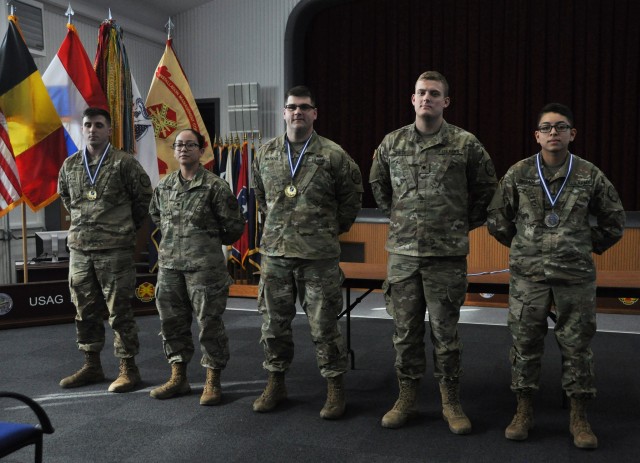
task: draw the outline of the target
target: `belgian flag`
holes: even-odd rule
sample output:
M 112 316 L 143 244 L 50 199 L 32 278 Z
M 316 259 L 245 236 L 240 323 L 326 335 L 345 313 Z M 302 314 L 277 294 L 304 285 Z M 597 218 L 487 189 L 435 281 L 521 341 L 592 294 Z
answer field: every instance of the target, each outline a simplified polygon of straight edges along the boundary
M 24 201 L 36 212 L 57 198 L 57 181 L 60 168 L 67 155 L 63 126 L 52 102 L 39 72 L 24 40 L 14 15 L 10 15 L 8 29 L 0 48 L 0 110 L 6 117 L 8 132 L 13 149 L 22 187 Z

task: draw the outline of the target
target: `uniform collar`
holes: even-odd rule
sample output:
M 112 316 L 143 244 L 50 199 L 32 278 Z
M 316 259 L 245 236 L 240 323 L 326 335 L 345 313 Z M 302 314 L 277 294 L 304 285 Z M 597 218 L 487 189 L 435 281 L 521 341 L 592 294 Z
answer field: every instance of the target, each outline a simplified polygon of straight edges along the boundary
M 420 133 L 417 129 L 415 122 L 412 125 L 412 137 L 415 142 L 422 145 L 426 145 L 426 147 L 430 147 L 435 146 L 440 144 L 445 145 L 448 143 L 450 130 L 449 124 L 443 119 L 443 121 L 440 130 L 432 137 L 425 141 Z

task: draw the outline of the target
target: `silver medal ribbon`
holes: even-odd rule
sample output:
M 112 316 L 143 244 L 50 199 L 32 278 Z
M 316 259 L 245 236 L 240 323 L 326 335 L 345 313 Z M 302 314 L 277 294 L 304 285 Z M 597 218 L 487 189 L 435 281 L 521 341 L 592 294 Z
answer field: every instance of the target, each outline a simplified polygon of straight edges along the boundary
M 538 173 L 541 183 L 541 184 L 550 203 L 552 208 L 553 209 L 563 190 L 569 178 L 572 169 L 573 155 L 569 152 L 569 164 L 567 172 L 564 181 L 555 196 L 556 197 L 552 197 L 551 193 L 543 175 L 542 170 L 540 158 L 541 157 L 540 152 L 537 155 L 536 161 Z
M 305 153 L 313 134 L 309 138 L 305 143 L 302 149 L 294 167 L 291 152 L 291 148 L 290 141 L 286 140 L 287 149 L 288 153 L 288 158 L 291 172 L 291 176 L 292 182 L 299 167 L 302 159 Z
M 110 147 L 110 143 L 108 143 L 100 159 L 94 174 L 93 176 L 89 167 L 88 160 L 88 154 L 86 146 L 85 149 L 83 159 L 85 167 L 92 189 L 93 190 L 95 189 L 95 185 L 99 171 L 106 155 Z

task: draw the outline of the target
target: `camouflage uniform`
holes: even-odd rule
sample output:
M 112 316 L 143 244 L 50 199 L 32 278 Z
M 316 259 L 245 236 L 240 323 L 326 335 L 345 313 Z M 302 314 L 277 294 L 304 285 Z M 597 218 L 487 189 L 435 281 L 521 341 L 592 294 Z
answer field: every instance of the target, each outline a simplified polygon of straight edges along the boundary
M 389 253 L 387 282 L 383 286 L 388 311 L 395 321 L 394 345 L 396 350 L 396 368 L 399 378 L 419 379 L 424 375 L 426 364 L 423 338 L 425 333 L 424 319 L 427 306 L 434 350 L 435 377 L 440 381 L 455 381 L 462 374 L 460 360 L 462 347 L 457 331 L 460 309 L 466 295 L 466 257 L 469 247 L 468 232 L 484 223 L 486 216 L 486 208 L 495 190 L 497 181 L 493 164 L 483 145 L 471 134 L 444 121 L 440 131 L 425 142 L 412 123 L 387 135 L 376 151 L 370 175 L 372 191 L 380 209 L 391 217 L 386 248 Z
M 222 249 L 222 244 L 232 244 L 241 236 L 245 225 L 245 221 L 237 202 L 227 183 L 200 165 L 194 177 L 190 182 L 182 180 L 177 170 L 165 177 L 155 189 L 149 210 L 152 220 L 159 225 L 162 233 L 158 259 L 159 269 L 156 290 L 156 303 L 160 316 L 164 350 L 169 363 L 188 363 L 192 358 L 194 351 L 191 329 L 193 310 L 200 328 L 199 339 L 202 352 L 201 366 L 214 369 L 224 369 L 229 358 L 228 340 L 222 318 L 226 305 L 229 286 L 233 281 L 229 275 Z
M 489 208 L 488 231 L 500 242 L 510 248 L 510 306 L 508 322 L 514 343 L 510 353 L 512 365 L 512 391 L 517 392 L 538 389 L 541 361 L 547 329 L 547 316 L 551 306 L 555 306 L 557 318 L 554 330 L 563 358 L 562 386 L 569 396 L 592 398 L 595 393 L 592 353 L 589 344 L 596 331 L 595 267 L 591 252 L 601 254 L 622 237 L 625 219 L 624 211 L 615 188 L 600 170 L 588 161 L 574 155 L 572 171 L 555 207 L 560 219 L 559 225 L 552 228 L 545 225 L 544 218 L 552 210 L 539 180 L 535 155 L 513 165 L 502 180 Z M 566 179 L 569 163 L 565 162 L 554 174 L 543 166 L 543 174 L 553 197 Z M 589 215 L 595 216 L 598 225 L 590 226 Z
M 89 200 L 86 196 L 91 187 L 84 163 L 84 151 L 80 151 L 65 160 L 59 174 L 58 191 L 65 207 L 70 212 L 71 222 L 68 238 L 70 253 L 69 281 L 72 300 L 77 309 L 76 321 L 77 343 L 81 351 L 100 352 L 105 344 L 103 317 L 107 309 L 109 314 L 109 322 L 115 333 L 114 343 L 115 355 L 120 358 L 131 358 L 137 354 L 139 347 L 137 326 L 134 319 L 131 303 L 135 285 L 135 271 L 133 256 L 136 231 L 148 215 L 148 206 L 152 191 L 149 177 L 134 157 L 111 147 L 104 159 L 96 180 L 97 199 Z M 89 167 L 95 173 L 99 160 L 89 161 Z
M 284 135 L 268 142 L 261 147 L 253 163 L 253 184 L 260 209 L 266 216 L 261 244 L 262 262 L 258 301 L 258 306 L 263 318 L 261 342 L 265 352 L 264 368 L 273 372 L 287 371 L 293 357 L 291 323 L 295 315 L 295 302 L 296 292 L 303 309 L 308 316 L 319 367 L 324 378 L 335 377 L 345 372 L 347 367 L 346 347 L 336 321 L 343 304 L 341 285 L 343 278 L 339 265 L 340 249 L 338 235 L 349 230 L 360 208 L 363 189 L 360 169 L 340 146 L 314 132 L 293 182 L 297 189 L 297 195 L 292 198 L 285 196 L 284 189 L 292 182 Z

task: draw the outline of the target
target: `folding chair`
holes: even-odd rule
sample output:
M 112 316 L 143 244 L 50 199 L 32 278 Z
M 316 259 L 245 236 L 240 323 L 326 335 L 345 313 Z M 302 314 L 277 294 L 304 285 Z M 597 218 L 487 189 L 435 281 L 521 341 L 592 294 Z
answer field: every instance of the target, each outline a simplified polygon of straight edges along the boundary
M 54 430 L 46 413 L 40 405 L 28 397 L 21 394 L 10 392 L 0 392 L 0 397 L 14 398 L 28 405 L 38 417 L 40 423 L 35 425 L 10 422 L 0 421 L 0 458 L 4 457 L 26 446 L 35 444 L 35 463 L 42 463 L 43 433 L 52 434 Z

